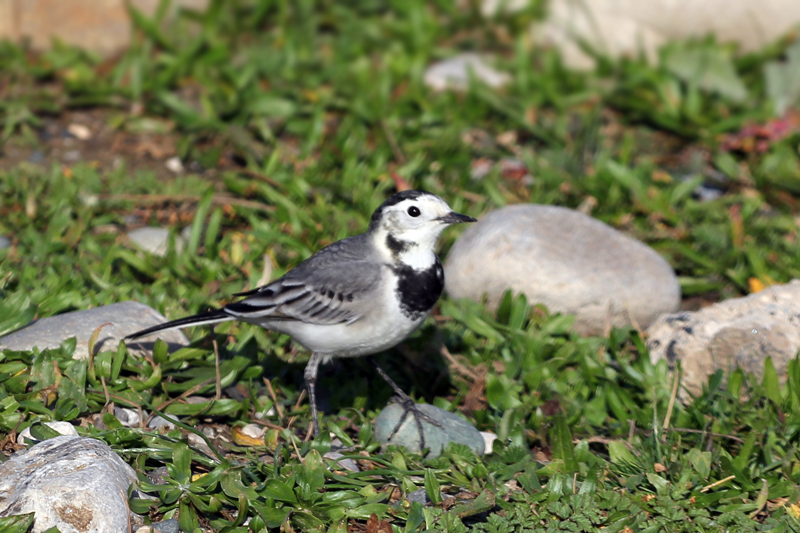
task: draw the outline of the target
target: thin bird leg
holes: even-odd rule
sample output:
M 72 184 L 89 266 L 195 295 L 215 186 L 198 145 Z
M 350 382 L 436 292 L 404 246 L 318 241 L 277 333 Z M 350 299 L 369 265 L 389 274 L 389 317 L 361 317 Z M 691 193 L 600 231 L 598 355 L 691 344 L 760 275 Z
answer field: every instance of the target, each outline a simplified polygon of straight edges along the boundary
M 317 437 L 319 434 L 319 424 L 316 400 L 315 386 L 318 372 L 318 368 L 323 358 L 322 354 L 314 352 L 307 364 L 304 371 L 304 376 L 309 397 L 309 399 L 312 415 L 314 436 Z
M 373 357 L 369 357 L 370 361 L 376 369 L 379 374 L 393 389 L 398 402 L 404 409 L 402 416 L 386 440 L 391 440 L 398 431 L 405 421 L 409 413 L 413 414 L 420 438 L 420 449 L 425 449 L 425 441 L 422 424 L 423 420 L 437 427 L 443 429 L 442 424 L 419 410 L 416 403 L 392 380 L 378 364 Z

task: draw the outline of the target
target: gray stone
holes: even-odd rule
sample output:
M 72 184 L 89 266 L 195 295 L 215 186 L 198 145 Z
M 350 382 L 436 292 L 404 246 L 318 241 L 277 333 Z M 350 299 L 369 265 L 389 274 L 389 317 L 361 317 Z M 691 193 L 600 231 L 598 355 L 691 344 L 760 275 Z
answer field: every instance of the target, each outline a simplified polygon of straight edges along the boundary
M 331 469 L 334 470 L 343 470 L 342 469 L 354 472 L 359 472 L 361 471 L 356 462 L 352 459 L 347 458 L 341 453 L 334 451 L 329 451 L 323 455 L 323 457 L 332 461 Z
M 96 308 L 57 315 L 37 320 L 24 328 L 0 338 L 0 348 L 18 351 L 31 350 L 35 347 L 41 350 L 59 347 L 67 338 L 76 337 L 77 343 L 73 357 L 77 359 L 87 359 L 89 355 L 88 343 L 94 330 L 105 323 L 111 323 L 101 329 L 95 345 L 95 353 L 105 350 L 114 350 L 122 338 L 129 334 L 168 321 L 165 317 L 146 305 L 133 301 L 127 301 Z M 178 330 L 170 330 L 129 342 L 129 351 L 135 355 L 150 354 L 157 336 L 167 343 L 171 352 L 189 344 L 188 339 Z
M 152 417 L 148 423 L 147 422 L 147 427 L 151 429 L 157 429 L 161 427 L 165 427 L 169 430 L 175 429 L 175 425 L 172 422 L 168 421 L 159 415 L 155 415 L 157 416 Z
M 407 494 L 406 498 L 409 502 L 413 502 L 420 503 L 426 506 L 432 504 L 432 502 L 428 494 L 426 489 L 422 488 L 423 489 L 418 489 Z M 443 500 L 447 500 L 454 499 L 454 497 L 448 494 L 440 493 Z
M 479 302 L 486 295 L 488 307 L 495 309 L 505 292 L 510 289 L 515 293 L 524 293 L 531 304 L 544 304 L 550 311 L 577 315 L 573 328 L 581 334 L 602 334 L 609 318 L 614 326 L 628 325 L 632 317 L 641 327 L 646 327 L 660 314 L 675 311 L 680 304 L 680 287 L 671 266 L 656 252 L 644 244 L 587 215 L 563 207 L 525 204 L 506 207 L 492 212 L 464 231 L 449 252 L 445 266 L 446 290 L 451 298 L 470 298 Z
M 60 436 L 40 443 L 0 464 L 0 518 L 32 512 L 36 515 L 32 533 L 38 533 L 55 526 L 62 533 L 117 533 L 131 530 L 127 494 L 128 487 L 137 481 L 134 471 L 106 444 L 96 439 L 67 436 Z
M 74 426 L 68 422 L 64 421 L 54 421 L 50 422 L 46 422 L 43 424 L 63 435 L 74 436 L 78 436 L 78 433 Z M 29 426 L 19 433 L 17 440 L 18 444 L 26 445 L 37 441 L 32 436 L 30 428 Z
M 152 524 L 152 527 L 161 533 L 179 533 L 180 529 L 179 522 L 175 519 L 168 519 L 163 521 Z
M 406 498 L 409 502 L 413 502 L 420 503 L 424 505 L 427 505 L 431 503 L 431 501 L 427 493 L 426 489 L 422 488 L 411 492 L 407 494 Z
M 168 228 L 149 227 L 143 227 L 129 231 L 127 234 L 128 239 L 138 247 L 143 250 L 156 256 L 162 257 L 166 255 L 168 250 L 170 231 Z M 179 235 L 175 235 L 175 250 L 178 254 L 182 251 L 185 243 L 183 238 Z
M 648 344 L 651 360 L 655 362 L 666 358 L 671 368 L 680 360 L 682 372 L 682 386 L 692 394 L 699 394 L 709 375 L 721 369 L 727 373 L 737 367 L 761 377 L 765 358 L 771 357 L 780 378 L 784 380 L 788 363 L 800 351 L 800 280 L 794 280 L 788 284 L 773 286 L 745 297 L 727 300 L 694 312 L 681 312 L 662 316 L 647 329 Z
M 424 84 L 435 90 L 455 89 L 464 90 L 468 88 L 471 75 L 477 80 L 493 88 L 501 87 L 510 81 L 510 75 L 491 68 L 479 55 L 472 53 L 463 53 L 429 66 L 424 75 Z
M 141 421 L 138 410 L 116 406 L 114 408 L 114 415 L 124 427 L 138 427 Z
M 147 476 L 151 483 L 155 485 L 162 485 L 167 484 L 167 479 L 169 476 L 169 470 L 165 467 L 158 467 L 148 473 Z
M 10 239 L 8 237 L 0 235 L 0 250 L 11 247 L 12 243 Z
M 432 458 L 439 456 L 444 448 L 451 442 L 462 444 L 468 446 L 478 454 L 484 454 L 484 441 L 480 433 L 468 422 L 459 416 L 429 404 L 417 404 L 418 408 L 421 412 L 442 424 L 443 429 L 426 422 L 422 421 L 425 445 L 430 451 L 427 457 Z M 413 415 L 409 414 L 398 431 L 389 442 L 388 435 L 393 431 L 403 413 L 403 406 L 393 403 L 384 408 L 374 421 L 374 432 L 376 439 L 385 444 L 400 445 L 413 452 L 421 452 L 419 432 Z
M 533 35 L 539 43 L 558 47 L 565 61 L 571 67 L 592 68 L 596 62 L 584 50 L 585 44 L 601 53 L 612 57 L 645 55 L 654 63 L 658 57 L 658 49 L 670 41 L 715 35 L 718 42 L 737 43 L 739 52 L 750 52 L 759 50 L 791 31 L 800 21 L 800 3 L 793 0 L 762 0 L 756 5 L 749 0 L 705 0 L 698 2 L 667 0 L 553 0 L 548 3 L 548 15 L 545 21 L 534 26 Z M 484 0 L 485 12 L 491 13 L 497 10 L 502 0 Z M 519 8 L 525 2 L 514 0 L 506 4 L 509 9 Z

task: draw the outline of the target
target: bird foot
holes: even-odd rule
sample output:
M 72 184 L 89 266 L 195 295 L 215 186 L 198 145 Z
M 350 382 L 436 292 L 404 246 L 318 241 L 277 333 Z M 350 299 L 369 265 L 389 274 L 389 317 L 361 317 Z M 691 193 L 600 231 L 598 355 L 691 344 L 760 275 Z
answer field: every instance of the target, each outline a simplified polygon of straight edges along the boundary
M 404 423 L 409 414 L 413 415 L 420 438 L 420 450 L 425 449 L 425 440 L 422 422 L 426 422 L 441 429 L 444 429 L 441 423 L 421 411 L 416 403 L 407 395 L 398 395 L 392 398 L 393 402 L 398 404 L 403 407 L 404 411 L 398 422 L 388 437 L 388 442 L 394 437 Z

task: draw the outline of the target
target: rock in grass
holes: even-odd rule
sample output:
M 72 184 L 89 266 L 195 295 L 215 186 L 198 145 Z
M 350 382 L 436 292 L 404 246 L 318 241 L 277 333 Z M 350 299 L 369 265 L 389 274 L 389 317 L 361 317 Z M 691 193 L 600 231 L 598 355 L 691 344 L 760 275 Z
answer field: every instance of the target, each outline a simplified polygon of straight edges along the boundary
M 22 329 L 0 338 L 0 348 L 19 351 L 31 350 L 35 347 L 40 350 L 56 348 L 69 338 L 76 337 L 77 343 L 73 357 L 77 359 L 86 359 L 89 355 L 89 341 L 96 328 L 106 323 L 111 323 L 102 328 L 95 344 L 95 353 L 105 350 L 114 350 L 121 339 L 127 335 L 148 327 L 166 322 L 165 317 L 146 305 L 133 301 L 127 301 L 96 308 L 57 315 L 37 320 Z M 183 346 L 188 345 L 189 341 L 180 331 L 171 330 L 157 333 L 157 337 L 167 342 L 171 352 Z M 145 337 L 129 343 L 129 350 L 136 355 L 149 354 L 152 350 L 156 337 Z
M 35 512 L 33 532 L 37 533 L 56 526 L 61 533 L 116 533 L 130 530 L 130 520 L 127 496 L 128 487 L 137 480 L 135 473 L 108 445 L 96 439 L 67 436 L 60 436 L 42 442 L 0 464 L 0 517 Z
M 162 257 L 166 255 L 168 248 L 170 232 L 169 228 L 149 227 L 142 227 L 130 231 L 126 234 L 130 241 L 143 250 L 156 256 Z M 175 235 L 175 249 L 178 253 L 183 249 L 184 243 L 184 238 L 180 235 Z
M 464 231 L 449 252 L 445 265 L 446 290 L 451 298 L 470 298 L 479 302 L 485 295 L 490 308 L 495 309 L 506 290 L 525 294 L 531 304 L 543 303 L 551 311 L 576 315 L 574 329 L 583 334 L 599 334 L 603 332 L 609 312 L 613 326 L 627 325 L 631 316 L 641 327 L 646 327 L 661 314 L 676 311 L 680 302 L 680 288 L 674 271 L 660 255 L 644 244 L 587 215 L 563 207 L 527 204 L 506 207 L 492 212 Z
M 429 404 L 418 404 L 417 406 L 423 413 L 442 424 L 443 429 L 423 421 L 422 423 L 425 440 L 425 446 L 430 449 L 428 458 L 436 458 L 451 441 L 468 446 L 478 454 L 484 454 L 484 441 L 480 433 L 468 422 L 455 414 L 449 412 Z M 388 437 L 399 421 L 403 413 L 403 407 L 398 404 L 390 404 L 379 414 L 374 423 L 374 429 L 375 437 L 383 443 L 403 446 L 411 452 L 421 452 L 419 432 L 413 415 L 409 414 L 398 431 L 389 442 Z
M 10 239 L 6 236 L 0 235 L 0 250 L 11 247 L 12 244 Z
M 424 84 L 435 90 L 453 89 L 464 90 L 468 88 L 471 76 L 477 80 L 493 88 L 501 87 L 510 81 L 510 75 L 491 68 L 479 55 L 472 53 L 463 53 L 431 65 L 424 74 Z
M 695 312 L 682 312 L 661 316 L 647 331 L 649 352 L 653 363 L 664 358 L 672 368 L 680 360 L 682 373 L 682 386 L 692 394 L 700 393 L 709 376 L 720 369 L 727 373 L 737 367 L 761 377 L 766 358 L 770 356 L 780 380 L 786 376 L 788 363 L 800 351 L 800 280 L 794 280 L 788 284 L 773 286 L 745 297 L 723 301 Z
M 73 425 L 65 421 L 54 421 L 50 422 L 44 422 L 44 425 L 54 430 L 62 435 L 73 436 L 78 436 L 77 431 Z M 30 426 L 21 431 L 17 438 L 17 443 L 24 445 L 35 442 L 37 440 L 32 436 Z

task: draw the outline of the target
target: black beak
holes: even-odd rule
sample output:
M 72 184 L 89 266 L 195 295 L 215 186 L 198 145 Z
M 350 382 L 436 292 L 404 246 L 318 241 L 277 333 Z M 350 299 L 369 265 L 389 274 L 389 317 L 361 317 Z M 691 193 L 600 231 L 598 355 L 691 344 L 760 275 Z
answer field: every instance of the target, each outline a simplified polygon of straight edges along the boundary
M 451 224 L 472 222 L 476 222 L 478 220 L 468 215 L 460 214 L 455 212 L 451 212 L 447 214 L 439 217 L 438 216 L 438 220 L 443 222 L 447 224 Z

